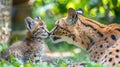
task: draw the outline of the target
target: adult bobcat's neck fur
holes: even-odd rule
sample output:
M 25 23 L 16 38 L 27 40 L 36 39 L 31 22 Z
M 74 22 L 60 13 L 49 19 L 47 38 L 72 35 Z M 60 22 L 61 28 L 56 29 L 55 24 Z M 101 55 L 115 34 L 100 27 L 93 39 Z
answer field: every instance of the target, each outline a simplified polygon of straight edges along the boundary
M 101 24 L 98 22 L 84 17 L 80 15 L 78 15 L 79 20 L 77 20 L 81 23 L 77 25 L 79 26 L 78 27 L 81 33 L 85 36 L 88 36 L 86 37 L 88 41 L 87 43 L 84 39 L 86 38 L 83 38 L 83 42 L 82 43 L 86 43 L 86 45 L 88 45 L 86 49 L 88 49 L 96 42 L 100 42 L 98 41 L 104 40 L 105 36 L 104 38 L 104 30 L 106 29 L 106 25 Z M 80 33 L 80 35 L 81 35 L 81 34 Z M 81 38 L 81 37 L 80 36 L 80 38 Z M 84 41 L 85 41 L 86 42 L 84 42 Z
M 86 18 L 80 15 L 78 15 L 79 20 L 81 24 L 80 24 L 79 28 L 80 27 L 81 32 L 84 32 L 85 36 L 88 36 L 88 39 L 90 43 L 87 44 L 89 45 L 88 48 L 90 48 L 93 44 L 94 46 L 95 42 L 105 41 L 106 39 L 106 42 L 110 44 L 109 47 L 115 43 L 116 41 L 117 40 L 118 40 L 120 36 L 115 33 L 116 32 L 120 33 L 119 32 L 119 30 L 118 30 L 120 26 L 120 25 L 116 24 L 106 25 L 100 24 L 99 22 L 92 20 L 88 18 Z

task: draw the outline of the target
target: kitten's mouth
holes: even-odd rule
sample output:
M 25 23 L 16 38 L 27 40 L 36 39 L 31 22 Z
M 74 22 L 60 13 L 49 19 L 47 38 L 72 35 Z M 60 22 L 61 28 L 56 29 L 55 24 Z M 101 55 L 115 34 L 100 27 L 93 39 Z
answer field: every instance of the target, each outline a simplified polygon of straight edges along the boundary
M 50 35 L 47 33 L 43 33 L 45 34 L 41 34 L 42 39 L 43 38 L 46 38 Z
M 48 38 L 48 35 L 44 34 L 41 35 L 43 36 L 47 36 Z

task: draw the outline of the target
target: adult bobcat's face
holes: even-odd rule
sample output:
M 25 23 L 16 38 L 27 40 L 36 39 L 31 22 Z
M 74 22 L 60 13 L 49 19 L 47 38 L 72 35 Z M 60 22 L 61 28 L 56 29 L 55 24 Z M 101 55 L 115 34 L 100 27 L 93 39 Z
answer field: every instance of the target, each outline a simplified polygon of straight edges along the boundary
M 56 21 L 54 28 L 51 30 L 50 35 L 51 40 L 55 43 L 63 41 L 65 41 L 69 43 L 72 43 L 72 45 L 75 41 L 75 35 L 73 34 L 78 34 L 78 29 L 77 31 L 79 23 L 76 22 L 79 22 L 78 17 L 76 13 L 76 11 L 71 8 L 69 8 L 68 11 L 68 16 L 60 19 Z
M 42 20 L 38 17 L 34 19 L 30 18 L 32 17 L 27 17 L 25 20 L 26 26 L 29 33 L 29 36 L 31 36 L 35 38 L 39 38 L 37 39 L 42 38 L 47 38 L 49 35 L 49 33 L 46 27 L 46 26 Z

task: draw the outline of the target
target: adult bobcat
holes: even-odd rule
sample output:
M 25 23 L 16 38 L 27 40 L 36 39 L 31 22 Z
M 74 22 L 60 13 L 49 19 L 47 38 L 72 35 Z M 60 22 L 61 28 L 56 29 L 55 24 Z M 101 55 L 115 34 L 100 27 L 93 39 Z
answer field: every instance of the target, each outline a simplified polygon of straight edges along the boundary
M 82 12 L 80 11 L 75 11 L 74 9 L 70 8 L 68 10 L 68 16 L 66 17 L 61 18 L 56 21 L 55 26 L 50 33 L 51 34 L 50 36 L 53 42 L 57 43 L 62 41 L 66 41 L 67 42 L 75 45 L 79 47 L 81 47 L 88 51 L 90 59 L 95 62 L 97 62 L 110 65 L 112 67 L 117 64 L 120 64 L 120 24 L 114 24 L 108 25 L 104 25 L 98 22 L 91 19 L 87 18 L 83 16 L 78 12 Z M 75 65 L 74 67 L 76 67 Z

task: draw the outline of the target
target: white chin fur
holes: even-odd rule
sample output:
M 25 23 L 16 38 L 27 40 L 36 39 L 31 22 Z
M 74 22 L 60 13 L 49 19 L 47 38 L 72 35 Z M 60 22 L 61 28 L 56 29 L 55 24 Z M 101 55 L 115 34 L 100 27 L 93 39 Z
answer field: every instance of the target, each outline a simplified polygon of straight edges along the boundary
M 51 39 L 53 43 L 58 43 L 63 41 L 68 43 L 71 44 L 78 46 L 78 43 L 74 41 L 70 38 L 65 36 L 59 38 L 62 38 L 60 39 L 54 40 L 53 37 L 55 36 L 50 36 L 50 40 Z

